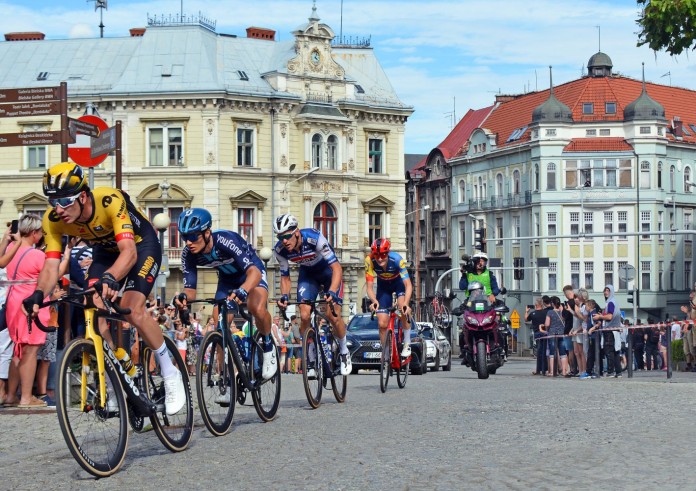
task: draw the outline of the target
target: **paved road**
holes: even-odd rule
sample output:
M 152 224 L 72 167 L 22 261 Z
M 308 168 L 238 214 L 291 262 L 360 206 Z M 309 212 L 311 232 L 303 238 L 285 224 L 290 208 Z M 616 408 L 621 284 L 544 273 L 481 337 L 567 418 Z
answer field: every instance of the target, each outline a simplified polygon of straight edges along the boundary
M 634 379 L 545 379 L 530 376 L 532 361 L 514 359 L 488 380 L 478 380 L 474 372 L 457 364 L 451 371 L 409 377 L 406 389 L 399 390 L 393 379 L 386 394 L 380 394 L 378 377 L 373 373 L 350 376 L 347 402 L 337 405 L 330 390 L 319 410 L 308 409 L 299 375 L 283 375 L 283 393 L 278 417 L 273 423 L 261 423 L 251 405 L 237 408 L 232 433 L 216 439 L 208 434 L 199 418 L 189 450 L 175 455 L 164 450 L 153 432 L 132 436 L 124 467 L 112 478 L 96 480 L 81 470 L 69 454 L 59 430 L 55 411 L 39 410 L 30 414 L 16 409 L 0 409 L 0 480 L 2 489 L 55 489 L 59 486 L 74 489 L 256 489 L 361 490 L 560 489 L 586 489 L 604 486 L 622 489 L 694 489 L 694 459 L 689 450 L 696 439 L 693 404 L 696 399 L 696 374 L 675 374 L 674 382 L 666 383 L 663 372 L 639 372 Z

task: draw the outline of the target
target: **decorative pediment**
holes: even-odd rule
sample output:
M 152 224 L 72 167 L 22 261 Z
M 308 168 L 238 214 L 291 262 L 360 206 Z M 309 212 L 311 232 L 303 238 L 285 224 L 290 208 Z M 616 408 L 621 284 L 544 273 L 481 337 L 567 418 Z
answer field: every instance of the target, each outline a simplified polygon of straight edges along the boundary
M 164 205 L 173 204 L 189 208 L 194 197 L 184 190 L 184 188 L 176 184 L 170 184 L 165 181 L 163 183 L 151 185 L 145 188 L 137 195 L 136 199 L 139 205 L 143 207 L 159 207 Z
M 29 208 L 34 209 L 48 206 L 48 201 L 46 197 L 41 194 L 31 192 L 15 200 L 15 205 L 17 209 L 20 213 L 23 213 L 25 209 Z M 2 201 L 0 201 L 0 206 L 2 205 Z
M 233 210 L 234 209 L 248 207 L 255 207 L 259 210 L 262 211 L 264 208 L 267 198 L 266 198 L 251 190 L 249 190 L 237 196 L 231 197 L 229 199 Z
M 392 208 L 395 204 L 395 202 L 388 199 L 381 195 L 375 196 L 375 198 L 361 202 L 364 212 L 366 213 L 372 209 L 386 209 L 387 212 L 390 213 Z

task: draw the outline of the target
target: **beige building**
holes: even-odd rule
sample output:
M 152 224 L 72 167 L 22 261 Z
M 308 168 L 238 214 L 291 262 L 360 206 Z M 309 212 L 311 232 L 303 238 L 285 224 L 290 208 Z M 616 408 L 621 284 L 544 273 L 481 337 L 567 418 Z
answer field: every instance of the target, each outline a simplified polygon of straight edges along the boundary
M 344 267 L 347 302 L 358 303 L 364 292 L 363 261 L 367 245 L 376 237 L 391 237 L 397 250 L 404 251 L 405 192 L 404 187 L 404 123 L 414 109 L 400 102 L 368 42 L 351 45 L 337 44 L 332 29 L 320 21 L 314 8 L 307 23 L 293 32 L 292 40 L 276 42 L 274 30 L 248 27 L 246 38 L 216 33 L 213 23 L 197 17 L 180 22 L 150 17 L 147 29 L 132 29 L 130 38 L 47 40 L 39 33 L 10 33 L 0 45 L 0 89 L 68 85 L 68 116 L 75 118 L 94 108 L 110 127 L 122 121 L 122 187 L 151 218 L 164 210 L 173 220 L 163 239 L 171 270 L 166 289 L 169 297 L 182 286 L 179 257 L 182 245 L 176 231 L 176 220 L 183 207 L 204 207 L 213 213 L 215 227 L 235 230 L 247 236 L 257 249 L 273 246 L 272 220 L 280 213 L 291 211 L 304 227 L 319 227 L 330 241 Z M 43 211 L 47 205 L 40 188 L 43 169 L 61 160 L 60 145 L 0 148 L 0 178 L 4 189 L 0 214 L 7 221 L 24 211 Z M 0 118 L 0 133 L 60 130 L 59 116 Z M 94 186 L 115 185 L 116 158 L 110 157 L 94 171 Z M 213 292 L 216 282 L 213 272 L 200 283 L 207 294 Z M 268 268 L 277 293 L 277 270 L 272 260 Z

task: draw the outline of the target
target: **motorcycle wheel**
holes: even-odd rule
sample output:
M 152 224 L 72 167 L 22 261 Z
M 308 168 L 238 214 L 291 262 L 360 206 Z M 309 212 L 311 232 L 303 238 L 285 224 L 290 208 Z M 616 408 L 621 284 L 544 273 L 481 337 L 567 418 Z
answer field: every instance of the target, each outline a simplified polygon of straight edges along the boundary
M 486 357 L 486 343 L 482 340 L 477 343 L 476 363 L 477 367 L 478 379 L 487 379 L 489 376 L 489 372 Z

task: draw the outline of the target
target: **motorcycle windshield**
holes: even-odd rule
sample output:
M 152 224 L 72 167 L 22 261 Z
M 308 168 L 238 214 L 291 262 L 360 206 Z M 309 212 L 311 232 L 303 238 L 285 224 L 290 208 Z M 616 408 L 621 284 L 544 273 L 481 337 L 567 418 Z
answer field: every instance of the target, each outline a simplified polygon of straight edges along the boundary
M 487 300 L 483 299 L 478 299 L 476 300 L 472 300 L 467 303 L 467 310 L 471 312 L 478 313 L 482 313 L 491 310 L 491 304 Z

